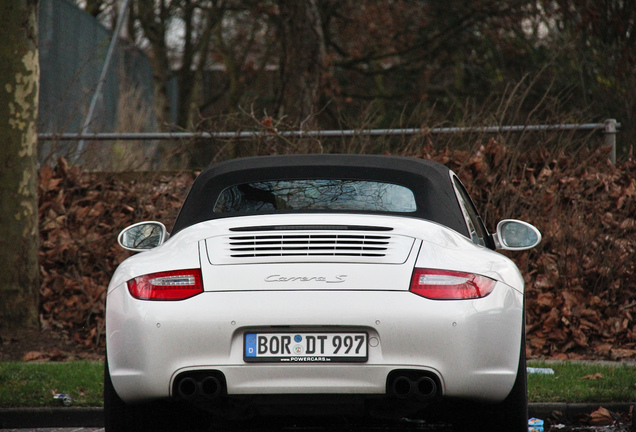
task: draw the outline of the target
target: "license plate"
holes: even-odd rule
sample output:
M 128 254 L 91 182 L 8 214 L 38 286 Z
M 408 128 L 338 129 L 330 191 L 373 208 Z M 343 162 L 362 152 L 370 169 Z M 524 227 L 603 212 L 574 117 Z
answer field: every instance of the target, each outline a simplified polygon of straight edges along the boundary
M 364 332 L 312 333 L 304 332 L 300 333 L 245 333 L 244 338 L 244 361 L 249 362 L 277 362 L 300 363 L 343 362 L 363 362 L 368 360 L 367 341 L 368 335 Z

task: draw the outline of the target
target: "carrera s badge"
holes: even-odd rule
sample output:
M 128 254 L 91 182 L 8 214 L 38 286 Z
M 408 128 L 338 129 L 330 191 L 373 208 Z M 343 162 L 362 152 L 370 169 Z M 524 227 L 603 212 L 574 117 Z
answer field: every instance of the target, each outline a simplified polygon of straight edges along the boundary
M 332 277 L 318 276 L 291 276 L 275 275 L 271 275 L 264 278 L 265 282 L 313 282 L 336 283 L 341 283 L 345 282 L 348 275 L 337 275 Z

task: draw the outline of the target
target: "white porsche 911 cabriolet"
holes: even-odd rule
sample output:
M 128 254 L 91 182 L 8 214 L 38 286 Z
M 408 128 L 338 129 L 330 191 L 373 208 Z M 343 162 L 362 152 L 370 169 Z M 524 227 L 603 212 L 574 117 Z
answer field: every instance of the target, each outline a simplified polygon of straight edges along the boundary
M 493 249 L 522 250 L 537 246 L 542 236 L 532 225 L 516 220 L 500 221 L 495 234 L 489 234 L 462 184 L 453 172 L 441 164 L 416 158 L 351 155 L 297 155 L 238 159 L 211 165 L 197 177 L 169 234 L 160 222 L 143 222 L 123 229 L 118 240 L 125 249 L 142 252 L 125 260 L 116 271 L 109 286 L 106 305 L 107 355 L 104 390 L 106 431 L 154 431 L 170 424 L 184 425 L 196 417 L 226 419 L 266 415 L 355 415 L 403 418 L 447 414 L 457 430 L 527 431 L 524 319 L 524 281 L 514 263 Z

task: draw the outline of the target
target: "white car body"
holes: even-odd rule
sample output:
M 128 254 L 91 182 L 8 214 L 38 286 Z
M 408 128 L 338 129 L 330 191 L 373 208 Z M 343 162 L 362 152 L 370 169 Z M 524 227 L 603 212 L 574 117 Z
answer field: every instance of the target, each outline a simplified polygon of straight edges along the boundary
M 367 398 L 408 395 L 392 382 L 391 374 L 407 371 L 407 377 L 421 372 L 434 387 L 427 400 L 454 399 L 496 404 L 506 399 L 516 382 L 523 347 L 524 283 L 517 267 L 506 257 L 437 222 L 394 214 L 328 213 L 247 215 L 203 221 L 186 227 L 159 246 L 129 258 L 118 267 L 108 288 L 106 318 L 108 372 L 115 390 L 125 405 L 165 399 L 193 399 L 200 394 L 178 394 L 184 376 L 200 379 L 210 370 L 219 381 L 214 396 L 228 399 L 262 395 L 317 398 L 324 394 Z M 332 361 L 328 358 L 287 358 L 283 361 L 248 362 L 245 334 L 329 335 L 334 334 L 366 334 L 366 358 L 362 361 Z M 483 276 L 495 281 L 493 291 L 481 298 L 454 300 L 432 300 L 409 291 L 415 268 L 463 272 Z M 141 275 L 188 268 L 200 268 L 204 292 L 180 301 L 150 301 L 133 298 L 126 283 Z M 341 236 L 361 242 L 363 250 L 360 254 L 337 254 Z M 300 237 L 315 245 L 312 253 L 288 253 L 284 246 Z M 383 253 L 364 253 L 364 242 L 382 240 Z M 266 245 L 273 235 L 281 250 L 259 253 L 259 241 Z M 323 250 L 325 238 L 335 240 Z

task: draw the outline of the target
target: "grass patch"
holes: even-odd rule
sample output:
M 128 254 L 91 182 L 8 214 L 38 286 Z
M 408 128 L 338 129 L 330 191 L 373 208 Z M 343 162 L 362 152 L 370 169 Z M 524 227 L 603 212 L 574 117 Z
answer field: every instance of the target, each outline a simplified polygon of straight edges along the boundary
M 554 375 L 528 374 L 528 394 L 530 402 L 569 402 L 573 403 L 596 402 L 631 402 L 636 401 L 636 366 L 621 364 L 616 365 L 605 363 L 599 364 L 575 362 L 548 362 L 530 361 L 527 366 L 539 368 L 550 368 L 554 370 Z
M 44 407 L 61 406 L 61 401 L 52 398 L 57 393 L 70 395 L 73 400 L 72 406 L 79 407 L 103 406 L 103 362 L 74 361 L 70 362 L 29 363 L 21 362 L 0 362 L 0 407 Z
M 101 362 L 75 361 L 59 363 L 0 362 L 0 407 L 52 407 L 61 405 L 60 401 L 53 399 L 53 395 L 57 393 L 69 394 L 73 400 L 73 406 L 80 407 L 103 406 L 103 366 Z M 556 371 L 554 375 L 528 374 L 528 390 L 530 402 L 593 402 L 597 403 L 612 402 L 636 402 L 636 366 L 563 362 L 552 362 L 530 361 L 527 366 L 538 368 L 550 368 Z

